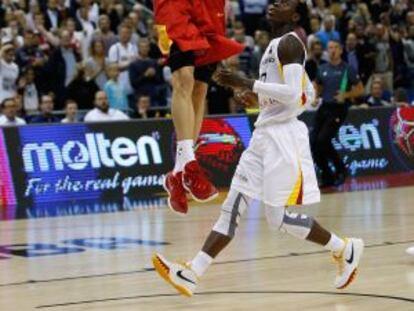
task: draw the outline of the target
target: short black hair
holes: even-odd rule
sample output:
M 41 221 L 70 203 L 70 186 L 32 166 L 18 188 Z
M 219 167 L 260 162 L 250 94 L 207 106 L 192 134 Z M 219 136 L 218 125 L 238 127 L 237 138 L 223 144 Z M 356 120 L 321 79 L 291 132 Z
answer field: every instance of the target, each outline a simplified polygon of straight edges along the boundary
M 330 39 L 328 42 L 329 45 L 329 42 L 333 42 L 339 44 L 340 47 L 343 48 L 343 45 L 341 41 L 337 39 Z
M 15 98 L 13 97 L 7 97 L 9 98 L 5 98 L 0 104 L 1 109 L 5 108 L 6 103 L 9 101 L 14 101 L 15 103 Z
M 65 102 L 64 106 L 65 110 L 68 106 L 68 105 L 73 104 L 79 105 L 78 104 L 75 100 L 71 99 L 67 99 Z

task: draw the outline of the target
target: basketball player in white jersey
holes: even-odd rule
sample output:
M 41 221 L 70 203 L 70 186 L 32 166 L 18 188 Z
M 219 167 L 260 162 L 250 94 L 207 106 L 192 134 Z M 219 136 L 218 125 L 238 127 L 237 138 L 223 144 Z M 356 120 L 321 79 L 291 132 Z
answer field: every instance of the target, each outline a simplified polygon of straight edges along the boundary
M 337 265 L 338 271 L 334 284 L 337 289 L 346 288 L 354 278 L 363 251 L 364 245 L 362 239 L 350 238 L 343 239 L 321 227 L 312 217 L 301 214 L 295 214 L 288 211 L 287 207 L 320 202 L 320 196 L 309 146 L 308 130 L 305 124 L 296 118 L 304 109 L 305 103 L 313 100 L 314 91 L 305 72 L 304 66 L 306 58 L 306 52 L 304 46 L 292 29 L 299 16 L 297 9 L 300 0 L 280 0 L 269 6 L 267 17 L 271 25 L 274 37 L 263 56 L 260 67 L 260 81 L 249 80 L 227 71 L 218 72 L 217 80 L 220 84 L 240 90 L 248 96 L 253 92 L 258 95 L 260 112 L 250 144 L 242 156 L 233 179 L 228 196 L 223 204 L 219 218 L 201 250 L 189 263 L 183 264 L 172 262 L 158 254 L 154 255 L 153 262 L 156 271 L 169 283 L 185 296 L 192 296 L 199 279 L 206 271 L 216 257 L 228 244 L 234 236 L 241 216 L 253 201 L 260 200 L 264 206 L 268 223 L 271 228 L 288 234 L 294 237 L 316 243 L 331 251 Z

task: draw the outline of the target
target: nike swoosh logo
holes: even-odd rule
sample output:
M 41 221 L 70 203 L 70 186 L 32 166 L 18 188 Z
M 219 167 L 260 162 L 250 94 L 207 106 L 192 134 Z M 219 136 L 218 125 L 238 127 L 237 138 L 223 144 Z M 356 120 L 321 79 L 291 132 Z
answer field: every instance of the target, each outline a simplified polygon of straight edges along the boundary
M 183 275 L 182 274 L 183 270 L 179 270 L 176 274 L 178 277 L 182 279 L 195 285 L 197 284 L 193 281 L 187 278 Z
M 348 264 L 352 264 L 352 263 L 354 259 L 354 247 L 352 243 L 351 255 L 349 259 L 346 259 L 346 261 Z

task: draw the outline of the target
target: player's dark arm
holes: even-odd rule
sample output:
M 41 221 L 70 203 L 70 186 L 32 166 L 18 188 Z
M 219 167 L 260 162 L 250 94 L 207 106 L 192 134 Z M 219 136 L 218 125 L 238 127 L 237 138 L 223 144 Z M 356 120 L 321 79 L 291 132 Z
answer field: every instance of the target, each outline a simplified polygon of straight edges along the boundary
M 351 90 L 345 93 L 344 95 L 344 99 L 355 99 L 360 97 L 363 96 L 364 92 L 364 87 L 362 82 L 360 80 L 356 85 L 352 86 Z

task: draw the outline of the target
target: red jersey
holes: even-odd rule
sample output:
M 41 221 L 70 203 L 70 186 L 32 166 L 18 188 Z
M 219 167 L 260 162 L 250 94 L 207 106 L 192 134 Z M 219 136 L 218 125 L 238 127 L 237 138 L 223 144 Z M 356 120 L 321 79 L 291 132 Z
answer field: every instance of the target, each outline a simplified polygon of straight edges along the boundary
M 225 23 L 225 0 L 154 0 L 155 22 L 159 35 L 159 43 L 161 51 L 168 55 L 169 49 L 173 42 L 178 46 L 181 51 L 194 51 L 196 56 L 196 65 L 198 66 L 217 62 L 242 52 L 245 46 L 225 37 L 226 26 Z

